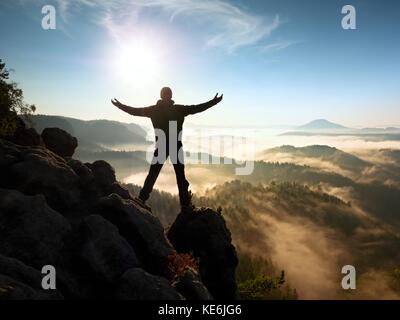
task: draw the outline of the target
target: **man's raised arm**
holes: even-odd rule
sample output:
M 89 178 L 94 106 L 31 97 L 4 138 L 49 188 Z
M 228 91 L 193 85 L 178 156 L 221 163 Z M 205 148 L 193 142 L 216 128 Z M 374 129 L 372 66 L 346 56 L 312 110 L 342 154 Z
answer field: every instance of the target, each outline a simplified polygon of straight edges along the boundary
M 201 104 L 195 105 L 185 106 L 185 114 L 188 115 L 195 114 L 201 112 L 202 112 L 219 103 L 223 98 L 223 93 L 219 98 L 218 96 L 218 92 L 213 99 L 207 102 Z
M 116 99 L 112 99 L 111 101 L 113 105 L 114 105 L 121 110 L 127 113 L 135 116 L 150 117 L 150 115 L 151 107 L 136 108 L 125 105 L 120 102 Z

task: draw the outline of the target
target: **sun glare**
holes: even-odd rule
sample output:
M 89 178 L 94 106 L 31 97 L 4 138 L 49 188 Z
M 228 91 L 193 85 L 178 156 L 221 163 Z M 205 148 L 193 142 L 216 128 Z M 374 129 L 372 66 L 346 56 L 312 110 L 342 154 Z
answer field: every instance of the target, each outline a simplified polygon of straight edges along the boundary
M 159 77 L 160 73 L 160 67 L 158 53 L 155 48 L 142 41 L 131 41 L 131 42 L 123 44 L 116 49 L 114 60 L 115 71 L 118 79 L 130 84 L 138 84 L 149 83 Z

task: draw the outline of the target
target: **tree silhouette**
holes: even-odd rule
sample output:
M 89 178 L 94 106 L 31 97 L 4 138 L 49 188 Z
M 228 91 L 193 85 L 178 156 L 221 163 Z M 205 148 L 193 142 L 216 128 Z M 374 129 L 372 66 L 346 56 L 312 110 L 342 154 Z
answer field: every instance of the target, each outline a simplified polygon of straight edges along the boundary
M 0 136 L 5 136 L 12 135 L 18 126 L 19 121 L 18 117 L 19 115 L 27 117 L 35 111 L 35 106 L 24 103 L 23 98 L 23 91 L 19 89 L 16 83 L 9 80 L 9 71 L 6 67 L 4 62 L 0 59 Z

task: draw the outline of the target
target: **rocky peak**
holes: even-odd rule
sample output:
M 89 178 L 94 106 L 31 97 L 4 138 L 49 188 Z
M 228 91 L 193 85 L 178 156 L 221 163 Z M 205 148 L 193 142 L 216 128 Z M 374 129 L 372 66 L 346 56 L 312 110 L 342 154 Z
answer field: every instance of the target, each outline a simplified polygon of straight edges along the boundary
M 197 208 L 190 212 L 180 213 L 166 236 L 165 231 L 158 218 L 135 202 L 132 195 L 116 181 L 114 169 L 105 161 L 97 161 L 91 164 L 86 164 L 72 158 L 77 142 L 75 138 L 59 128 L 47 128 L 40 137 L 32 128 L 29 135 L 19 131 L 19 139 L 0 140 L 0 299 L 193 299 L 236 299 L 236 285 L 234 275 L 237 259 L 229 231 L 222 216 L 211 209 Z M 55 266 L 57 273 L 57 290 L 50 293 L 41 287 L 41 268 L 45 265 Z M 184 255 L 189 255 L 198 262 L 198 267 L 185 263 Z

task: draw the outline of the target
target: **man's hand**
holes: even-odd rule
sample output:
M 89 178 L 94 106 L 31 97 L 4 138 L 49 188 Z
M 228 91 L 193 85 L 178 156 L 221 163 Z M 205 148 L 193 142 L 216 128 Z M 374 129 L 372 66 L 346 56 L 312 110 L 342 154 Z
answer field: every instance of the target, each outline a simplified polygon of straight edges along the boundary
M 111 99 L 112 104 L 119 108 L 120 108 L 124 105 L 116 99 L 114 98 L 115 99 Z
M 223 94 L 222 93 L 220 97 L 218 97 L 218 92 L 213 99 L 212 101 L 216 103 L 215 104 L 219 103 L 223 98 Z

